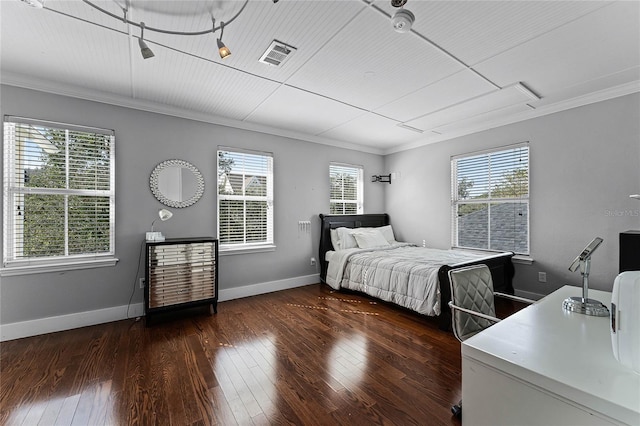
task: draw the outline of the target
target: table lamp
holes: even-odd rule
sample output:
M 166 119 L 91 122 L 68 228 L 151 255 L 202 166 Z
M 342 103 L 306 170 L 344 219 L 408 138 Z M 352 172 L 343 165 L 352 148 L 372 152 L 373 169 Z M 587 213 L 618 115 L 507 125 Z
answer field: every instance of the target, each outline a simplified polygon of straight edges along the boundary
M 146 232 L 146 241 L 164 241 L 165 239 L 164 235 L 160 232 L 154 232 L 154 225 L 157 220 L 165 221 L 169 219 L 173 216 L 172 212 L 166 209 L 161 209 L 158 213 L 158 217 L 152 222 L 151 227 L 151 232 Z

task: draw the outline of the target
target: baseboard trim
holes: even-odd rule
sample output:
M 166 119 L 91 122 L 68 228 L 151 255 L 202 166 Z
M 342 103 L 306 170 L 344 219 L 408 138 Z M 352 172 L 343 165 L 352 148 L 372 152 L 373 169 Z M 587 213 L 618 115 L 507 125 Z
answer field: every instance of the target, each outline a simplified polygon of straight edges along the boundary
M 219 291 L 219 301 L 224 301 L 253 296 L 267 293 L 289 289 L 317 283 L 321 282 L 318 274 L 296 277 L 288 279 L 267 282 L 228 289 L 223 289 Z
M 144 316 L 144 307 L 142 303 L 131 305 L 127 305 L 69 314 L 6 324 L 0 324 L 0 341 L 5 341 L 62 331 L 132 318 Z M 219 290 L 219 301 L 225 301 L 299 287 L 320 282 L 318 274 L 250 285 L 236 288 Z
M 532 292 L 519 290 L 515 290 L 514 292 L 516 296 L 534 300 L 538 300 L 544 297 L 546 295 Z
M 144 311 L 142 302 L 128 306 L 121 306 L 56 316 L 0 325 L 0 341 L 4 341 L 67 330 L 121 320 L 128 318 L 135 318 L 143 315 Z

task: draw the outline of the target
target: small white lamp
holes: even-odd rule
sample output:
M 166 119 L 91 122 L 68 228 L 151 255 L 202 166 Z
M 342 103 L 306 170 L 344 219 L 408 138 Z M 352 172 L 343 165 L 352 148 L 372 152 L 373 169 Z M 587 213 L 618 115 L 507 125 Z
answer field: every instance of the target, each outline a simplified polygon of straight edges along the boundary
M 151 232 L 146 232 L 146 241 L 164 241 L 165 239 L 164 235 L 160 232 L 154 232 L 153 228 L 156 221 L 159 219 L 162 221 L 165 221 L 169 219 L 173 216 L 172 212 L 166 209 L 161 209 L 158 213 L 159 217 L 154 220 L 151 225 Z

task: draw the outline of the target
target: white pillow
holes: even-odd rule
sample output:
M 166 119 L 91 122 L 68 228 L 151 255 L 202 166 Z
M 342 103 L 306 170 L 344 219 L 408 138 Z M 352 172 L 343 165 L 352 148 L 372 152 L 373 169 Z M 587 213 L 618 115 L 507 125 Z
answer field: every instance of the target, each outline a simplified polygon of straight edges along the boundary
M 387 225 L 385 226 L 380 227 L 376 228 L 372 228 L 379 230 L 385 238 L 389 244 L 392 244 L 396 242 L 392 227 L 391 225 Z
M 381 233 L 389 245 L 396 242 L 392 227 L 391 225 L 388 225 L 380 227 L 372 228 L 368 227 L 358 228 L 351 228 L 341 227 L 330 230 L 330 237 L 334 250 L 340 250 L 354 248 L 358 248 L 359 244 L 358 243 L 352 234 L 355 232 L 358 233 L 364 233 L 372 231 L 376 231 Z
M 340 242 L 337 231 L 336 229 L 330 229 L 330 239 L 333 246 L 333 250 L 340 250 Z
M 355 239 L 359 248 L 365 249 L 370 248 L 378 247 L 389 246 L 389 243 L 383 234 L 379 230 L 375 229 L 370 229 L 365 231 L 355 231 L 351 234 Z
M 355 230 L 351 228 L 341 227 L 336 229 L 338 238 L 339 249 L 340 250 L 348 249 L 353 248 L 359 247 L 355 239 L 350 233 Z M 334 248 L 338 249 L 335 245 Z

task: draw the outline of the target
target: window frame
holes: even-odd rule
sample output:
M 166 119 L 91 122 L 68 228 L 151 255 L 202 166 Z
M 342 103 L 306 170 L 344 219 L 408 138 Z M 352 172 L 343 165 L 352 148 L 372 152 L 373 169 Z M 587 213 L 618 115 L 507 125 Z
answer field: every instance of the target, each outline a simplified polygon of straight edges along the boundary
M 363 214 L 364 210 L 364 166 L 345 163 L 335 162 L 330 162 L 329 167 L 329 210 L 330 214 L 348 215 L 349 214 Z M 356 200 L 344 199 L 344 187 L 343 190 L 343 198 L 331 198 L 331 184 L 334 172 L 333 168 L 351 169 L 355 172 L 357 181 L 356 186 Z M 356 204 L 356 213 L 344 212 L 344 207 L 342 213 L 337 213 L 333 212 L 333 205 L 338 203 L 345 204 Z
M 223 146 L 218 146 L 216 153 L 216 170 L 217 174 L 216 185 L 216 194 L 217 232 L 219 243 L 219 251 L 221 255 L 228 254 L 250 253 L 254 252 L 271 251 L 276 250 L 275 237 L 274 200 L 274 157 L 273 153 L 262 151 L 231 147 Z M 230 243 L 222 243 L 220 230 L 221 222 L 220 208 L 222 200 L 262 201 L 266 201 L 267 205 L 267 222 L 266 237 L 265 241 L 258 242 Z M 220 157 L 220 152 L 227 152 L 240 155 L 246 155 L 261 156 L 267 158 L 266 189 L 267 194 L 264 196 L 248 195 L 244 194 L 239 196 L 238 195 L 220 194 L 219 179 L 221 178 L 219 161 Z M 244 235 L 246 240 L 246 232 Z
M 0 276 L 8 276 L 91 268 L 115 265 L 118 260 L 115 255 L 115 130 L 6 115 L 3 120 L 3 187 L 3 262 L 0 271 Z M 13 212 L 17 210 L 19 202 L 15 196 L 21 194 L 60 195 L 65 197 L 80 196 L 108 197 L 109 211 L 109 250 L 102 252 L 94 252 L 78 254 L 69 254 L 69 211 L 65 209 L 64 217 L 65 225 L 64 238 L 65 254 L 50 256 L 19 258 L 16 252 L 20 250 L 18 245 L 22 235 Z M 76 132 L 105 135 L 109 138 L 109 189 L 104 190 L 94 189 L 78 189 L 68 188 L 68 178 L 72 174 L 71 161 L 66 161 L 65 168 L 67 183 L 65 188 L 24 187 L 18 183 L 17 174 L 27 169 L 18 170 L 19 166 L 16 157 L 20 155 L 18 151 L 20 145 L 26 142 L 27 138 L 18 138 L 11 130 L 17 125 L 27 124 L 65 132 L 68 137 L 69 132 Z
M 525 259 L 529 257 L 531 252 L 530 241 L 530 177 L 531 173 L 530 160 L 530 150 L 529 141 L 473 152 L 456 155 L 451 157 L 451 248 L 477 250 L 481 251 L 492 252 L 512 251 L 516 255 Z M 465 246 L 459 244 L 458 219 L 457 211 L 460 204 L 484 204 L 488 205 L 487 221 L 487 246 L 491 248 L 491 219 L 490 210 L 492 205 L 499 204 L 506 204 L 509 203 L 516 203 L 525 205 L 526 215 L 526 241 L 521 241 L 526 244 L 526 252 L 521 252 L 515 251 L 516 240 L 514 238 L 514 250 L 504 250 Z M 517 149 L 525 149 L 527 162 L 526 167 L 527 176 L 526 179 L 527 194 L 513 197 L 501 197 L 495 198 L 491 197 L 492 181 L 490 178 L 490 166 L 487 172 L 487 176 L 489 192 L 487 198 L 477 199 L 470 198 L 464 199 L 459 198 L 457 168 L 458 161 L 468 159 L 488 157 Z

